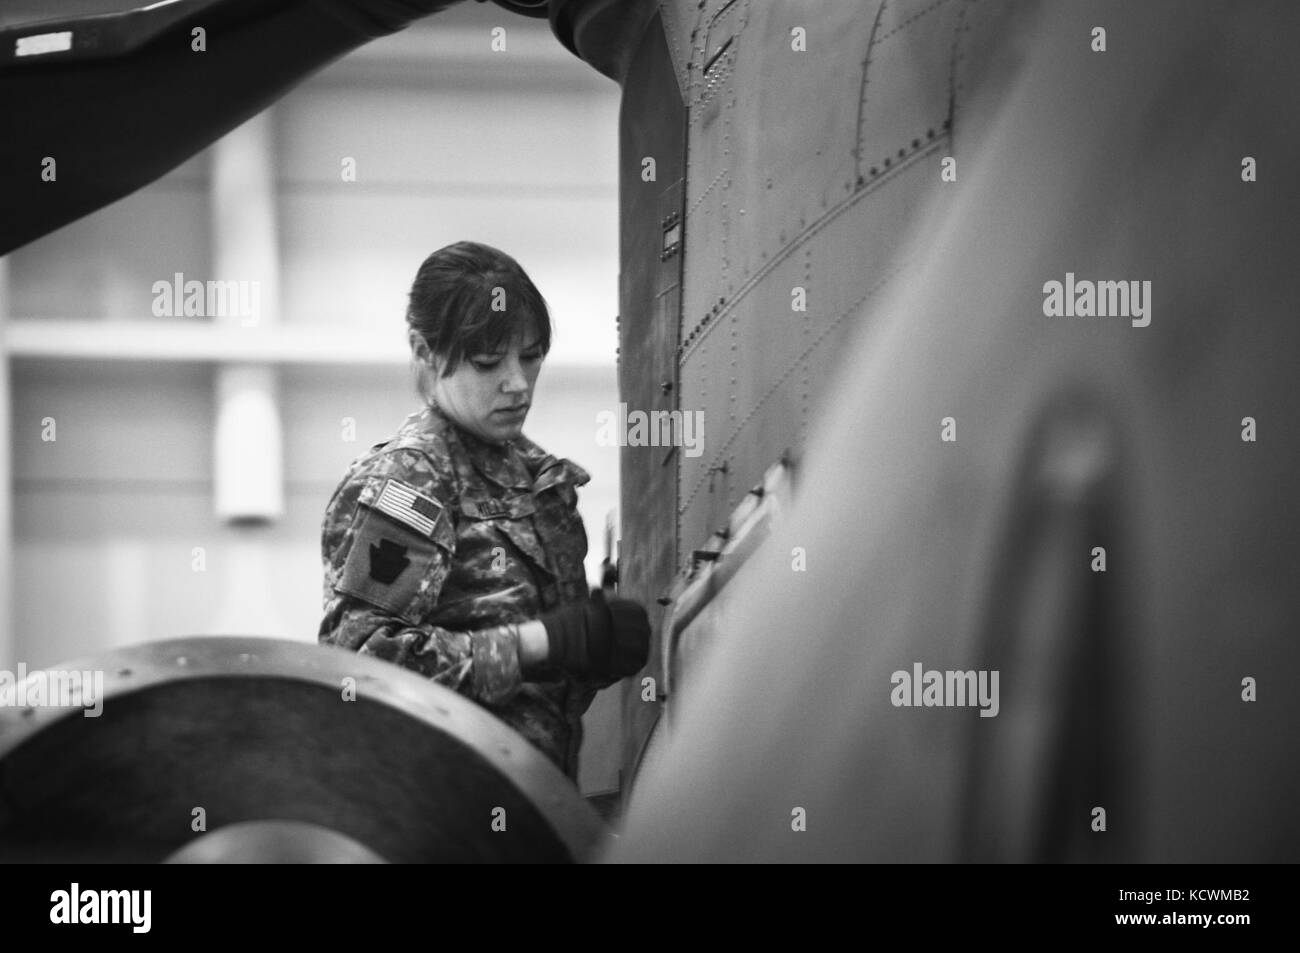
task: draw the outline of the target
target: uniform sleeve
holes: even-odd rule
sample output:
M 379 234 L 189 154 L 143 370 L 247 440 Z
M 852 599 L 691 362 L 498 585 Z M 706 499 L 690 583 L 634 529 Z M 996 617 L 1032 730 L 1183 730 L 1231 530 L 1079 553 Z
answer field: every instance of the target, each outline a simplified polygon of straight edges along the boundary
M 495 704 L 509 699 L 521 685 L 517 626 L 503 625 L 472 631 L 454 631 L 419 623 L 436 603 L 455 553 L 454 495 L 422 453 L 408 449 L 381 454 L 374 462 L 349 473 L 327 506 L 322 529 L 325 610 L 318 635 L 318 641 L 393 661 L 475 700 Z

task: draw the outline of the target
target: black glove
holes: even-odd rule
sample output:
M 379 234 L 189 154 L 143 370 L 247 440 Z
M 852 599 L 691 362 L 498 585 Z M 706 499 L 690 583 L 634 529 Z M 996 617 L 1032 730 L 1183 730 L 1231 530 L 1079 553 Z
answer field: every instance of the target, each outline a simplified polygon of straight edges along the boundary
M 650 630 L 648 617 L 643 607 L 634 601 L 615 597 L 607 600 L 601 590 L 593 590 L 588 601 L 566 605 L 540 616 L 548 635 L 548 662 L 574 675 L 598 675 L 621 678 L 634 674 L 644 666 L 648 657 Z

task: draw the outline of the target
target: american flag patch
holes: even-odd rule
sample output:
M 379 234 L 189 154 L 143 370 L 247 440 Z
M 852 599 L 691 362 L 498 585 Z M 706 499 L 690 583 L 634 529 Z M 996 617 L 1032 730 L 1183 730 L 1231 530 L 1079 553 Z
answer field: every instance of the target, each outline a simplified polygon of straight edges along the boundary
M 389 479 L 374 504 L 375 508 L 429 537 L 433 537 L 435 524 L 442 511 L 442 506 L 434 500 L 418 492 L 410 486 L 398 480 Z

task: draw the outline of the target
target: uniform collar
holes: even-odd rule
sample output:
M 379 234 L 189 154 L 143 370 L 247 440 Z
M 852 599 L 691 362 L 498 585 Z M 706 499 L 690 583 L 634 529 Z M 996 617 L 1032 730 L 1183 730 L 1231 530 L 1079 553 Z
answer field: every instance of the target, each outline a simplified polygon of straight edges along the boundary
M 572 461 L 557 459 L 524 435 L 500 445 L 491 444 L 462 429 L 437 405 L 432 403 L 408 415 L 398 433 L 398 438 L 440 432 L 463 449 L 463 455 L 480 475 L 506 489 L 532 489 L 536 491 L 569 478 L 580 487 L 590 480 L 589 474 Z
M 431 403 L 407 419 L 416 427 L 422 429 L 440 429 L 461 446 L 476 471 L 485 478 L 506 489 L 527 489 L 532 486 L 533 479 L 524 454 L 520 453 L 520 443 L 535 447 L 523 437 L 500 444 L 489 443 L 462 428 L 435 404 Z

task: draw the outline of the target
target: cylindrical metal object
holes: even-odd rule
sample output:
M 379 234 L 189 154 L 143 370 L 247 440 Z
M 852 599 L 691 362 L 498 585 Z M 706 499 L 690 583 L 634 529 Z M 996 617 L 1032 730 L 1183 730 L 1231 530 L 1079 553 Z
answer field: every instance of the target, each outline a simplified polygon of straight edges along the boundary
M 247 637 L 193 637 L 126 647 L 60 667 L 65 683 L 80 672 L 79 708 L 0 707 L 0 862 L 158 862 L 231 826 L 273 820 L 316 826 L 318 839 L 352 843 L 389 862 L 565 862 L 584 858 L 601 838 L 601 823 L 568 780 L 529 743 L 470 700 L 390 663 L 327 646 Z M 53 684 L 54 669 L 27 678 Z M 279 839 L 294 825 L 280 825 Z

